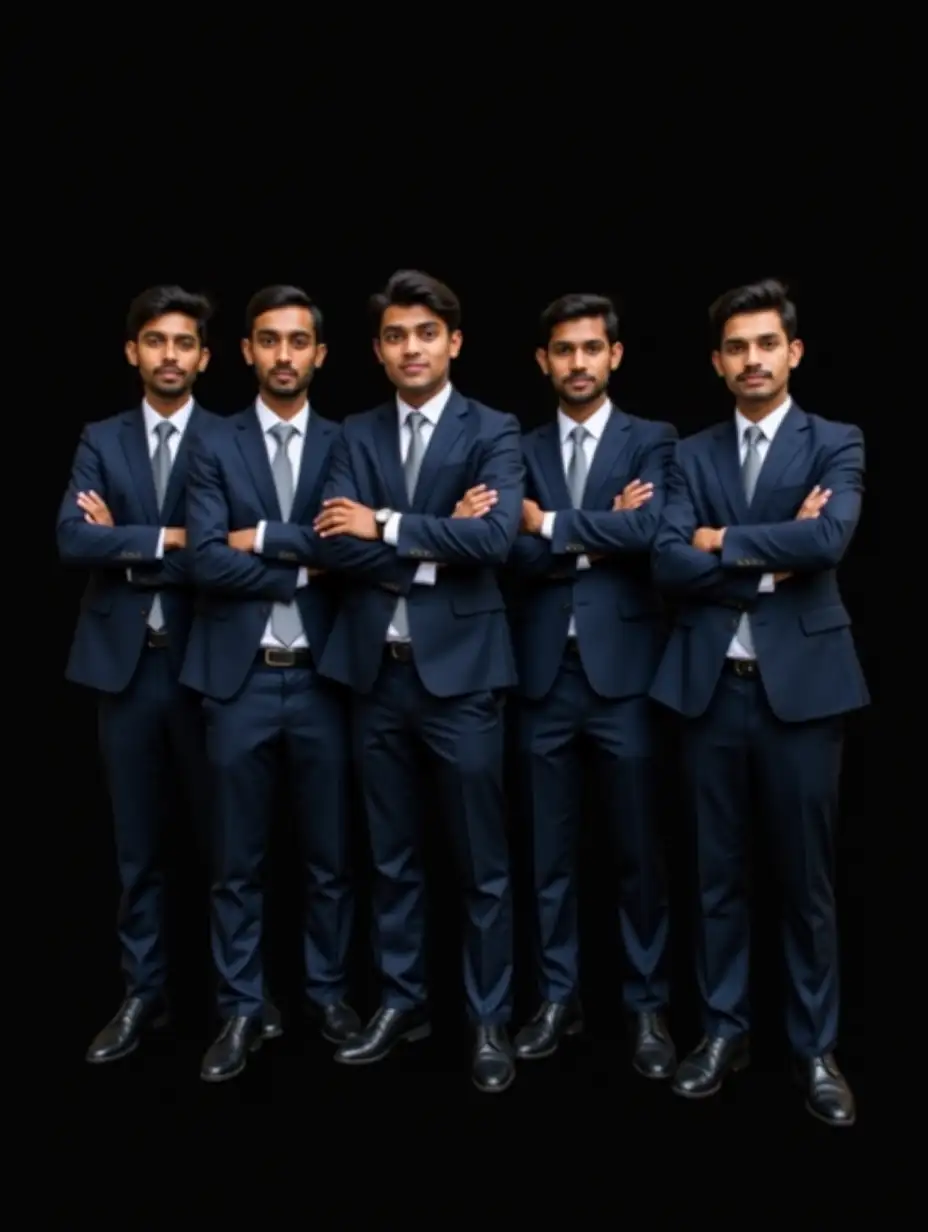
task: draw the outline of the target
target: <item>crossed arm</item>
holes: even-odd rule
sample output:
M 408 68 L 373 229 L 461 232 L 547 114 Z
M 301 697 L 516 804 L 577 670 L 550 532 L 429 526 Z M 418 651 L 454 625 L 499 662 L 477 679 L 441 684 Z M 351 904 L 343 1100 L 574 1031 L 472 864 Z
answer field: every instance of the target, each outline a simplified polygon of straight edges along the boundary
M 56 527 L 56 536 L 60 559 L 65 563 L 93 568 L 109 568 L 129 573 L 130 580 L 139 585 L 157 587 L 186 584 L 187 578 L 183 549 L 186 542 L 185 529 L 141 524 L 116 525 L 107 503 L 107 486 L 105 469 L 94 441 L 92 429 L 88 426 L 83 431 L 73 460 L 70 480 L 59 509 Z
M 321 541 L 321 557 L 332 567 L 406 594 L 413 583 L 418 563 L 431 562 L 438 566 L 498 564 L 504 560 L 517 533 L 521 508 L 523 473 L 518 422 L 508 420 L 488 447 L 480 472 L 481 484 L 464 495 L 450 516 L 407 512 L 394 516 L 395 544 L 381 540 L 374 510 L 362 503 L 351 465 L 350 452 L 342 439 L 333 451 L 332 464 L 321 512 L 313 526 Z
M 670 593 L 736 606 L 754 598 L 765 575 L 780 583 L 794 574 L 815 572 L 837 566 L 846 551 L 859 521 L 864 468 L 863 435 L 855 427 L 827 461 L 821 481 L 811 490 L 794 518 L 784 522 L 719 528 L 699 526 L 684 470 L 675 460 L 668 476 L 668 495 L 652 555 L 655 584 Z

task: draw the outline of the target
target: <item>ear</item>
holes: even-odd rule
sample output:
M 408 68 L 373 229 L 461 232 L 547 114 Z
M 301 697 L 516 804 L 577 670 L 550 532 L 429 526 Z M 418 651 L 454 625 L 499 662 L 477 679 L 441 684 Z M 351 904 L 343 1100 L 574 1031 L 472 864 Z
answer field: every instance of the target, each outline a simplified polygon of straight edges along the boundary
M 791 370 L 797 368 L 804 354 L 804 347 L 803 342 L 799 339 L 795 339 L 788 345 L 789 359 L 789 366 Z
M 536 349 L 535 357 L 539 367 L 545 376 L 550 376 L 550 370 L 546 348 L 540 347 Z
M 316 346 L 314 366 L 316 368 L 323 366 L 327 355 L 327 347 L 325 343 L 321 343 Z
M 610 364 L 610 368 L 613 372 L 618 369 L 622 361 L 624 353 L 624 348 L 622 342 L 617 342 L 611 345 Z
M 374 352 L 378 361 L 383 365 L 384 360 L 379 340 L 374 338 L 373 345 Z
M 243 356 L 247 365 L 253 366 L 254 362 L 254 357 L 250 339 L 246 338 L 243 339 L 241 344 Z
M 724 373 L 721 361 L 720 351 L 713 351 L 711 357 L 712 364 L 718 376 L 723 377 Z
M 204 347 L 201 352 L 201 356 L 198 365 L 198 372 L 203 373 L 206 369 L 210 360 L 211 354 L 208 348 Z
M 461 330 L 456 330 L 451 333 L 449 343 L 449 354 L 452 359 L 457 358 L 460 353 L 463 343 L 463 336 Z
M 125 354 L 128 361 L 133 367 L 138 367 L 139 362 L 138 355 L 138 347 L 136 341 L 128 341 L 125 345 Z

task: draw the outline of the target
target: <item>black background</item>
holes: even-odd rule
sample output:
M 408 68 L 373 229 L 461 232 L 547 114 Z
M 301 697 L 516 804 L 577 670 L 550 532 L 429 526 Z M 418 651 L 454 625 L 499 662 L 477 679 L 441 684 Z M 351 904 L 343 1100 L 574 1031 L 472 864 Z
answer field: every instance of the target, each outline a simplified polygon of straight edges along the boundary
M 292 837 L 284 823 L 275 837 L 272 983 L 288 1019 L 285 1039 L 261 1052 L 241 1081 L 210 1089 L 196 1075 L 211 1032 L 202 898 L 179 819 L 174 929 L 179 1023 L 165 1042 L 101 1071 L 83 1064 L 83 1049 L 120 1000 L 113 922 L 117 895 L 107 804 L 97 763 L 92 699 L 62 681 L 81 580 L 55 564 L 52 524 L 81 424 L 133 405 L 138 392 L 121 352 L 127 301 L 149 283 L 176 281 L 217 297 L 211 363 L 196 392 L 210 410 L 237 411 L 254 392 L 238 346 L 244 305 L 255 288 L 280 280 L 304 286 L 324 308 L 330 355 L 311 392 L 316 408 L 335 419 L 380 400 L 387 390 L 371 349 L 364 300 L 396 267 L 421 267 L 450 282 L 463 300 L 465 344 L 453 378 L 465 392 L 535 424 L 554 408 L 533 358 L 537 314 L 553 296 L 578 289 L 617 295 L 626 354 L 612 391 L 621 407 L 692 431 L 730 413 L 730 403 L 709 365 L 706 307 L 727 286 L 775 273 L 794 288 L 806 353 L 792 391 L 805 410 L 861 424 L 867 433 L 870 487 L 863 520 L 842 575 L 865 669 L 876 695 L 874 612 L 876 443 L 872 409 L 848 358 L 848 299 L 835 270 L 847 267 L 841 228 L 848 188 L 857 182 L 854 141 L 828 104 L 807 96 L 802 67 L 792 58 L 772 99 L 690 61 L 644 80 L 627 61 L 613 89 L 608 74 L 590 91 L 589 35 L 579 61 L 562 45 L 539 58 L 512 32 L 463 66 L 415 60 L 411 47 L 390 53 L 417 71 L 398 71 L 382 49 L 312 47 L 305 64 L 279 64 L 292 36 L 284 24 L 227 88 L 212 83 L 220 46 L 204 47 L 203 65 L 181 73 L 171 54 L 142 63 L 130 39 L 122 64 L 79 56 L 60 31 L 54 48 L 35 40 L 13 74 L 31 100 L 47 99 L 50 114 L 30 117 L 36 203 L 51 211 L 41 258 L 53 274 L 44 296 L 60 321 L 41 366 L 55 418 L 43 441 L 47 555 L 53 578 L 47 690 L 58 743 L 49 788 L 42 906 L 50 1047 L 41 1139 L 71 1161 L 67 1192 L 42 1194 L 58 1212 L 116 1206 L 161 1227 L 186 1206 L 177 1182 L 194 1186 L 191 1211 L 343 1216 L 363 1207 L 392 1223 L 423 1215 L 440 1222 L 472 1208 L 487 1218 L 561 1217 L 587 1210 L 649 1218 L 669 1201 L 716 1205 L 756 1167 L 763 1188 L 748 1202 L 755 1218 L 783 1200 L 808 1210 L 794 1184 L 851 1182 L 869 1126 L 863 1043 L 865 834 L 877 807 L 866 755 L 879 723 L 877 705 L 850 722 L 839 848 L 844 1004 L 840 1059 L 860 1098 L 861 1124 L 847 1135 L 814 1124 L 787 1079 L 776 933 L 761 923 L 755 960 L 757 1063 L 717 1099 L 696 1107 L 631 1074 L 619 1008 L 615 950 L 608 935 L 599 835 L 585 842 L 584 981 L 592 1035 L 547 1063 L 526 1068 L 501 1100 L 469 1089 L 453 899 L 442 892 L 433 929 L 437 1032 L 431 1042 L 358 1074 L 332 1065 L 328 1046 L 299 1029 L 299 963 L 293 935 Z M 674 759 L 668 754 L 665 828 L 676 889 L 674 1034 L 681 1052 L 697 1041 Z M 769 920 L 773 892 L 762 851 L 756 859 L 758 913 Z M 372 1007 L 363 933 L 358 946 L 358 1001 Z M 430 852 L 439 885 L 451 879 L 437 825 Z

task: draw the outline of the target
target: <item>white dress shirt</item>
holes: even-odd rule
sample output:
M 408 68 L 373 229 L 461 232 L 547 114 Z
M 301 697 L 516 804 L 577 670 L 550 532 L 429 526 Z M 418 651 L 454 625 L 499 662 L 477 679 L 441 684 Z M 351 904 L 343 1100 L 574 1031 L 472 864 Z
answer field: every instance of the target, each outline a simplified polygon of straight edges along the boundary
M 588 476 L 591 469 L 596 450 L 605 431 L 613 409 L 609 399 L 582 424 L 587 433 L 581 447 L 584 452 Z M 574 447 L 574 443 L 570 435 L 577 424 L 559 408 L 557 415 L 562 461 L 566 478 Z M 542 519 L 541 536 L 549 541 L 553 538 L 557 512 L 545 512 Z M 580 555 L 577 559 L 577 569 L 588 569 L 592 566 L 587 555 Z M 567 637 L 576 638 L 575 617 L 571 614 Z
M 412 439 L 412 431 L 407 422 L 411 411 L 418 410 L 424 416 L 425 422 L 421 428 L 424 447 L 428 448 L 432 435 L 453 392 L 451 384 L 447 384 L 438 394 L 418 408 L 410 407 L 397 395 L 397 404 L 400 458 L 405 465 Z M 423 562 L 418 567 L 413 579 L 415 584 L 434 586 L 437 579 L 437 562 Z M 402 513 L 394 512 L 384 527 L 383 539 L 386 544 L 396 547 L 399 537 Z M 402 641 L 392 621 L 387 633 L 387 642 Z
M 169 416 L 163 416 L 143 399 L 142 408 L 149 458 L 153 461 L 155 452 L 159 444 L 158 425 L 164 422 L 170 422 L 176 429 L 167 439 L 167 446 L 173 467 L 183 435 L 187 428 L 194 404 L 192 397 L 184 405 Z M 163 628 L 163 617 L 160 600 L 157 596 L 149 615 L 148 624 L 154 631 Z M 156 550 L 156 558 L 160 560 L 164 555 L 165 526 L 160 529 Z M 126 574 L 129 581 L 133 580 L 132 570 L 128 569 Z
M 308 404 L 292 419 L 284 420 L 257 398 L 256 411 L 263 434 L 269 460 L 271 464 L 280 445 L 270 431 L 278 424 L 285 423 L 295 429 L 287 444 L 287 455 L 292 469 L 294 495 L 297 490 L 303 453 L 309 422 L 310 410 Z M 308 639 L 302 634 L 288 647 L 284 647 L 283 643 L 273 634 L 269 618 L 260 646 L 267 648 L 308 649 Z M 263 519 L 256 527 L 254 554 L 262 554 L 267 522 Z M 308 572 L 304 566 L 298 570 L 297 589 L 307 586 L 309 581 Z
M 762 421 L 755 425 L 739 412 L 735 410 L 735 422 L 739 451 L 739 462 L 743 467 L 747 451 L 747 444 L 745 434 L 748 428 L 755 426 L 759 428 L 762 434 L 757 446 L 762 467 L 770 446 L 776 434 L 791 406 L 791 398 L 787 397 L 784 403 L 766 416 Z M 755 656 L 748 653 L 735 634 L 730 644 L 727 654 L 727 658 L 747 661 L 753 660 Z M 773 574 L 763 574 L 759 584 L 759 593 L 769 593 L 774 591 L 775 585 Z

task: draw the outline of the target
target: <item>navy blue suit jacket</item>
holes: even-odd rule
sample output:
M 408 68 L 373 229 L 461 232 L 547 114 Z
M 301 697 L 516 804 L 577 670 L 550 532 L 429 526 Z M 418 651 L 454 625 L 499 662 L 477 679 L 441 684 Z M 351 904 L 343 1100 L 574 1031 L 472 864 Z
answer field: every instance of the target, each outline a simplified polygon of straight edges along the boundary
M 743 494 L 736 430 L 732 419 L 680 442 L 669 477 L 668 495 L 654 547 L 653 566 L 657 585 L 680 602 L 675 626 L 652 688 L 654 699 L 692 719 L 704 713 L 712 700 L 740 614 L 748 610 L 761 678 L 772 710 L 784 722 L 800 722 L 842 714 L 869 704 L 869 696 L 852 637 L 851 622 L 838 588 L 837 569 L 854 535 L 861 509 L 865 463 L 864 439 L 860 428 L 807 414 L 794 404 L 781 424 L 764 461 L 749 510 Z M 699 526 L 727 527 L 721 554 L 709 554 L 691 547 L 692 534 Z M 795 515 L 815 484 L 834 493 L 817 519 L 797 521 Z M 792 572 L 771 594 L 757 594 L 763 573 Z
M 173 463 L 163 511 L 159 512 L 142 406 L 84 427 L 74 458 L 70 480 L 58 513 L 57 544 L 61 561 L 90 570 L 66 670 L 68 680 L 108 693 L 120 693 L 130 684 L 146 639 L 147 622 L 156 591 L 160 592 L 169 645 L 168 652 L 179 675 L 193 611 L 194 599 L 188 549 L 170 550 L 159 561 L 155 555 L 161 527 L 185 524 L 185 487 L 188 461 L 194 439 L 222 421 L 195 404 Z M 89 524 L 76 501 L 78 492 L 94 490 L 104 499 L 116 523 L 112 528 Z
M 311 410 L 290 521 L 283 522 L 264 437 L 254 405 L 226 420 L 191 452 L 188 477 L 187 528 L 192 573 L 200 594 L 181 679 L 188 687 L 216 700 L 229 700 L 240 690 L 254 664 L 273 603 L 297 601 L 305 632 L 317 664 L 331 629 L 336 581 L 329 577 L 312 577 L 306 587 L 296 588 L 300 566 L 320 568 L 316 539 L 311 524 L 318 510 L 331 450 L 340 428 Z M 231 548 L 227 541 L 229 532 L 254 527 L 261 521 L 268 522 L 261 556 Z
M 394 402 L 347 419 L 334 452 L 325 498 L 348 497 L 372 508 L 389 508 L 403 514 L 397 547 L 340 535 L 322 541 L 320 559 L 343 575 L 347 587 L 319 670 L 362 694 L 371 691 L 379 674 L 387 631 L 399 596 L 405 596 L 417 671 L 426 689 L 438 698 L 509 687 L 515 682 L 513 651 L 496 569 L 506 561 L 518 530 L 523 492 L 523 470 L 519 426 L 515 417 L 488 408 L 453 391 L 430 440 L 411 505 L 406 494 L 399 442 L 398 412 Z M 453 508 L 467 490 L 480 482 L 499 491 L 498 505 L 482 519 L 454 519 Z M 436 586 L 413 584 L 417 566 L 424 561 L 439 562 Z
M 511 570 L 523 581 L 512 608 L 520 693 L 534 701 L 545 696 L 553 685 L 564 654 L 571 612 L 575 619 L 579 654 L 592 689 L 603 698 L 616 699 L 648 693 L 666 639 L 663 606 L 650 577 L 650 551 L 665 497 L 665 475 L 678 433 L 671 425 L 630 416 L 615 407 L 594 455 L 580 510 L 573 510 L 566 485 L 558 424 L 556 420 L 524 436 L 527 495 L 545 511 L 557 511 L 552 540 L 520 533 L 510 557 Z M 637 511 L 613 511 L 613 499 L 634 478 L 655 484 L 653 498 Z M 577 568 L 577 556 L 604 553 L 606 557 L 584 570 Z

